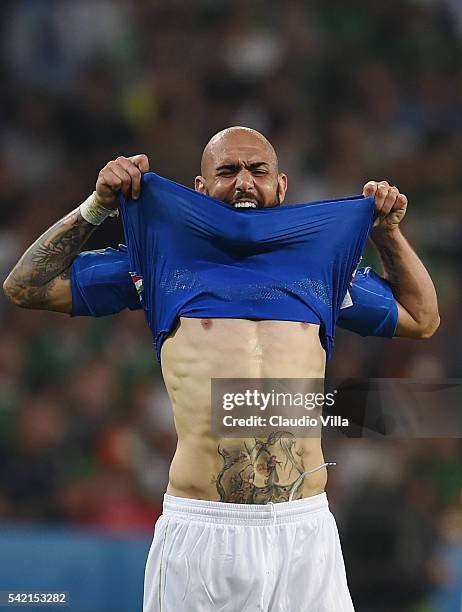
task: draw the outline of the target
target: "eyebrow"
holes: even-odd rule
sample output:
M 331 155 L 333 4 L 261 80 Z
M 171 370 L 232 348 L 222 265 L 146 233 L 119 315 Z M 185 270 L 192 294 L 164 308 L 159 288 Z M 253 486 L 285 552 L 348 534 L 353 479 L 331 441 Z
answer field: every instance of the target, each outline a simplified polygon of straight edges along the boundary
M 234 170 L 239 167 L 239 164 L 234 163 L 230 163 L 228 164 L 224 164 L 216 168 L 216 172 L 223 170 Z M 248 164 L 244 164 L 246 167 L 252 170 L 262 166 L 265 166 L 269 168 L 269 164 L 266 162 L 261 161 L 259 162 L 255 162 Z

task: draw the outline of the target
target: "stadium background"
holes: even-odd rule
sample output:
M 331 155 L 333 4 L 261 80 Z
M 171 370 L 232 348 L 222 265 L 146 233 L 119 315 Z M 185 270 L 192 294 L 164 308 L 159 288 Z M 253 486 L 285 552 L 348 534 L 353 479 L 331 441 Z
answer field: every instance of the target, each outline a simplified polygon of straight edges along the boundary
M 410 206 L 403 230 L 430 270 L 438 291 L 442 324 L 434 339 L 423 341 L 365 339 L 340 331 L 329 374 L 340 377 L 459 378 L 462 367 L 462 333 L 459 321 L 462 289 L 460 186 L 462 155 L 462 6 L 458 0 L 323 0 L 277 2 L 208 0 L 157 2 L 102 0 L 6 0 L 2 2 L 0 48 L 0 270 L 2 279 L 36 236 L 91 193 L 100 167 L 120 154 L 148 153 L 155 172 L 191 186 L 204 144 L 213 133 L 228 125 L 243 124 L 263 131 L 274 144 L 289 180 L 288 202 L 357 194 L 367 179 L 387 179 L 409 196 Z M 71 590 L 72 610 L 99 612 L 140 609 L 143 564 L 160 504 L 175 443 L 168 402 L 141 312 L 128 312 L 98 320 L 12 308 L 3 296 L 0 301 L 0 588 Z M 461 445 L 458 439 L 341 440 L 328 453 L 340 466 L 331 471 L 328 492 L 341 531 L 351 590 L 358 612 L 459 612 L 462 586 L 462 484 Z M 120 224 L 108 219 L 84 248 L 100 248 L 124 241 Z M 367 263 L 378 264 L 372 251 Z

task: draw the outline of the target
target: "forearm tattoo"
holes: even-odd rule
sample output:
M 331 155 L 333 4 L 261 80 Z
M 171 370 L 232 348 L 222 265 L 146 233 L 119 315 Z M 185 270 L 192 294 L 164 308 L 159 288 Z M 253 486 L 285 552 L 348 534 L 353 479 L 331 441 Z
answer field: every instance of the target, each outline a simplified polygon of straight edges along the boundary
M 382 245 L 379 251 L 385 273 L 387 281 L 393 286 L 397 286 L 398 284 L 399 276 L 396 263 L 396 254 L 392 248 L 386 245 Z
M 9 296 L 14 302 L 30 308 L 37 308 L 46 307 L 50 292 L 52 288 L 58 279 L 68 279 L 70 275 L 69 268 L 83 245 L 96 228 L 81 217 L 80 210 L 76 209 L 70 213 L 45 232 L 34 244 L 29 247 L 12 271 L 8 279 L 6 290 Z
M 223 461 L 223 465 L 217 477 L 213 481 L 222 502 L 261 504 L 272 502 L 288 501 L 291 490 L 299 477 L 305 470 L 303 459 L 303 450 L 297 450 L 294 436 L 287 432 L 273 432 L 267 439 L 258 439 L 234 446 L 230 444 L 225 447 L 220 445 L 217 450 Z M 299 499 L 301 495 L 302 482 L 294 493 L 294 499 Z

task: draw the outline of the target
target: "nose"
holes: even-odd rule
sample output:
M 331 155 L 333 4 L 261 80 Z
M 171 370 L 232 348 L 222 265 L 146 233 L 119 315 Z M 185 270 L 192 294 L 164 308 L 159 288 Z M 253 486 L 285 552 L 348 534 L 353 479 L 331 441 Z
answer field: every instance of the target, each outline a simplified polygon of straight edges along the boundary
M 254 186 L 252 173 L 248 169 L 242 168 L 236 177 L 236 182 L 235 186 L 236 190 L 243 192 L 253 191 Z

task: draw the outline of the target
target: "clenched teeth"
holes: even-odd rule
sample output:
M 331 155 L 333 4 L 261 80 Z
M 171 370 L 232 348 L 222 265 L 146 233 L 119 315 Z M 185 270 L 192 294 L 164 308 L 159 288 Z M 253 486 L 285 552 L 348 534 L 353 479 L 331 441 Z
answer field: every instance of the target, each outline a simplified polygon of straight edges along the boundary
M 235 208 L 256 208 L 256 204 L 252 202 L 246 201 L 242 202 L 236 202 L 234 205 Z

